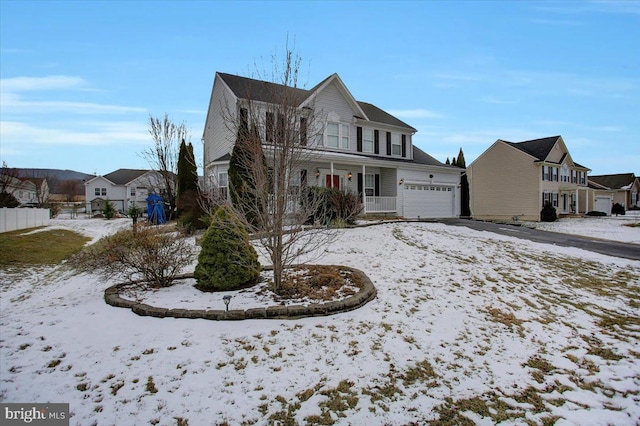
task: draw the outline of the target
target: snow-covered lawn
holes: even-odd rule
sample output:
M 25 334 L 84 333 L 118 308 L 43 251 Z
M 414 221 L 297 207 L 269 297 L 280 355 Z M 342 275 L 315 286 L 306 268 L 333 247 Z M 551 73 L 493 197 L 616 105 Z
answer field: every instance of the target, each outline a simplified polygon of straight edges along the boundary
M 92 275 L 78 275 L 62 266 L 32 269 L 16 275 L 0 272 L 0 401 L 5 402 L 70 402 L 73 424 L 168 425 L 187 419 L 189 425 L 292 424 L 398 425 L 434 422 L 501 424 L 636 425 L 640 418 L 640 261 L 629 261 L 575 249 L 545 245 L 442 224 L 398 223 L 339 231 L 338 238 L 316 263 L 348 265 L 365 271 L 378 289 L 378 298 L 358 310 L 333 316 L 295 320 L 253 320 L 233 322 L 142 317 L 104 304 L 102 291 L 114 282 L 105 282 Z M 56 226 L 70 226 L 96 237 L 127 225 L 127 221 L 73 220 L 52 222 Z
M 640 215 L 640 211 L 629 211 L 626 215 L 622 216 L 593 217 L 577 218 L 565 218 L 549 223 L 527 223 L 527 225 L 543 230 L 597 238 L 606 239 L 636 244 L 640 244 Z M 630 227 L 631 224 L 635 224 L 637 227 Z

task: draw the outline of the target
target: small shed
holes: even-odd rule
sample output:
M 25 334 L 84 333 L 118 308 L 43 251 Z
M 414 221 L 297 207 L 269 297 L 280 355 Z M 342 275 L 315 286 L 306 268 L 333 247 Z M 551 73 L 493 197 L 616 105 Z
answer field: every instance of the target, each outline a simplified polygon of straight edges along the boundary
M 157 225 L 166 223 L 166 219 L 164 211 L 164 201 L 162 197 L 157 194 L 153 193 L 146 198 L 147 206 L 148 222 Z

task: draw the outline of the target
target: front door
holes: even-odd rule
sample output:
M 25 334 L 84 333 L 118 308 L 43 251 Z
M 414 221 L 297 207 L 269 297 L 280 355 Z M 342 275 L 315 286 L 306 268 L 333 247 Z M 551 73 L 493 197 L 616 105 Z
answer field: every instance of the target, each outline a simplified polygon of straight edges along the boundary
M 340 176 L 338 175 L 326 175 L 326 187 L 339 189 L 340 187 Z

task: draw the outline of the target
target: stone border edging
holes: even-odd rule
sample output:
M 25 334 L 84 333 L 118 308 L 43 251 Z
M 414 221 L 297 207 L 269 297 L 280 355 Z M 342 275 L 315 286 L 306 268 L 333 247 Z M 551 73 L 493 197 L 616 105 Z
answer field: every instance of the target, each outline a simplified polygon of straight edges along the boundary
M 138 315 L 162 318 L 182 318 L 216 320 L 274 319 L 296 319 L 308 317 L 326 316 L 351 311 L 365 305 L 377 296 L 377 290 L 366 274 L 360 270 L 344 266 L 336 266 L 342 270 L 348 271 L 357 276 L 363 287 L 355 294 L 341 300 L 324 303 L 317 303 L 306 305 L 276 305 L 263 308 L 252 308 L 245 310 L 207 310 L 173 309 L 158 307 L 121 298 L 120 293 L 121 288 L 144 281 L 142 280 L 116 284 L 106 289 L 104 293 L 104 299 L 107 304 L 115 307 L 128 308 Z M 176 277 L 176 279 L 184 279 L 193 278 L 193 274 L 184 274 Z M 269 270 L 270 266 L 262 269 Z

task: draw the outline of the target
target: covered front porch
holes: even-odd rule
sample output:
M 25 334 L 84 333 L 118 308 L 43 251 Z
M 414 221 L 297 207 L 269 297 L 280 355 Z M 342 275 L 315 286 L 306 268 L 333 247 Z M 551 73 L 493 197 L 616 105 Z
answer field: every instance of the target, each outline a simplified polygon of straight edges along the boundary
M 340 189 L 349 192 L 358 193 L 361 197 L 364 210 L 363 214 L 375 214 L 379 213 L 394 214 L 398 212 L 397 199 L 397 192 L 398 184 L 396 168 L 385 167 L 362 164 L 353 164 L 343 161 L 315 161 L 309 164 L 306 172 L 308 185 Z
M 587 192 L 588 192 L 588 187 L 571 187 L 569 188 L 560 188 L 559 192 L 558 209 L 558 214 L 565 216 L 583 214 L 589 211 Z

